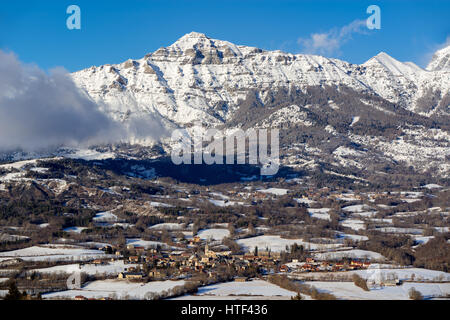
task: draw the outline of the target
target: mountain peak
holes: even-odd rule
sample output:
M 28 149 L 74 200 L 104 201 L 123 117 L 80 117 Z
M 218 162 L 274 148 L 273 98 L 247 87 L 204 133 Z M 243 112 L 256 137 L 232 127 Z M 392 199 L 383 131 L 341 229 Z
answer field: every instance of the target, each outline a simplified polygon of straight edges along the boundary
M 366 62 L 367 63 L 369 63 L 371 61 L 376 61 L 380 63 L 384 63 L 390 61 L 398 61 L 392 57 L 388 54 L 382 51 L 376 55 Z
M 390 57 L 386 52 L 382 51 L 378 53 L 375 57 Z
M 193 31 L 189 33 L 188 33 L 181 37 L 178 41 L 182 40 L 183 39 L 210 39 L 203 33 Z
M 436 51 L 426 69 L 429 71 L 450 70 L 450 45 L 447 46 L 442 48 L 437 51 Z
M 190 49 L 199 46 L 210 46 L 214 42 L 209 38 L 208 38 L 205 34 L 193 31 L 184 35 L 171 45 L 170 48 L 174 48 L 179 49 L 184 52 L 186 49 Z
M 213 52 L 219 49 L 227 51 L 231 53 L 235 56 L 241 56 L 242 54 L 239 48 L 234 44 L 230 42 L 210 38 L 203 33 L 195 32 L 194 31 L 184 35 L 180 38 L 174 43 L 167 48 L 169 48 L 176 51 L 180 51 L 184 53 L 188 50 L 203 51 L 208 52 Z
M 375 56 L 368 60 L 364 65 L 369 66 L 378 66 L 383 68 L 393 75 L 398 76 L 402 75 L 403 76 L 417 72 L 421 70 L 419 67 L 412 63 L 404 63 L 397 60 L 384 52 L 380 52 Z

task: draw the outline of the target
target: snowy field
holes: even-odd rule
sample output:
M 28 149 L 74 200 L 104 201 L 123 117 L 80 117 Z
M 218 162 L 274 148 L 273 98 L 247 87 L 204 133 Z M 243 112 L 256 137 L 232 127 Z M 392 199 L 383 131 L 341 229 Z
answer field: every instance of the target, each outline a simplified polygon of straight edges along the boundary
M 175 206 L 168 204 L 160 202 L 149 202 L 149 205 L 153 207 L 161 207 L 170 208 Z
M 340 239 L 350 239 L 354 241 L 367 241 L 369 238 L 366 236 L 350 234 L 337 231 L 336 233 L 336 237 Z
M 279 196 L 286 195 L 289 191 L 288 189 L 276 188 L 270 188 L 266 189 L 258 190 L 259 191 L 257 192 L 268 193 Z
M 231 234 L 230 233 L 228 229 L 206 229 L 198 232 L 197 234 L 201 239 L 206 240 L 221 240 L 226 237 L 227 237 Z
M 441 271 L 432 270 L 420 268 L 395 268 L 391 269 L 385 268 L 381 269 L 377 268 L 377 265 L 372 265 L 369 269 L 365 270 L 361 270 L 351 271 L 358 274 L 362 277 L 367 279 L 376 276 L 376 277 L 380 276 L 385 278 L 394 277 L 400 280 L 431 281 L 438 281 L 440 282 L 445 281 L 450 282 L 450 273 L 446 273 Z
M 317 288 L 321 292 L 333 293 L 338 299 L 361 300 L 409 300 L 408 290 L 413 287 L 417 290 L 421 292 L 425 299 L 430 299 L 434 297 L 442 296 L 450 293 L 450 283 L 441 284 L 431 283 L 405 283 L 400 286 L 391 287 L 373 288 L 369 291 L 365 291 L 357 286 L 352 282 L 324 282 L 314 281 L 305 283 L 311 285 Z
M 81 261 L 87 261 L 100 258 L 106 258 L 110 256 L 99 250 L 92 250 L 76 246 L 68 245 L 42 245 L 40 246 L 34 246 L 22 249 L 4 252 L 0 252 L 0 257 L 16 258 L 20 258 L 27 261 L 74 261 L 72 260 Z
M 167 249 L 171 247 L 162 242 L 156 241 L 149 241 L 141 239 L 135 238 L 130 238 L 125 240 L 127 245 L 132 245 L 135 247 L 143 247 L 147 249 L 148 248 L 157 248 L 157 246 L 159 246 L 164 249 Z
M 122 260 L 118 261 L 110 262 L 104 265 L 86 264 L 83 265 L 75 264 L 61 265 L 47 268 L 35 269 L 31 271 L 46 274 L 71 274 L 77 272 L 85 273 L 89 275 L 116 275 L 121 272 L 125 271 L 125 268 L 137 267 L 137 264 L 126 264 L 126 266 Z
M 343 258 L 361 259 L 368 260 L 385 260 L 385 257 L 378 253 L 370 251 L 355 249 L 349 250 L 332 252 L 318 253 L 313 256 L 318 260 L 340 260 Z
M 352 213 L 352 216 L 355 216 L 368 217 L 368 218 L 376 216 L 377 212 L 378 211 L 365 211 L 361 212 L 358 212 Z
M 437 184 L 426 184 L 428 185 L 424 185 L 423 187 L 429 189 L 438 189 L 443 188 L 443 187 Z
M 364 230 L 366 227 L 364 221 L 363 221 L 359 219 L 346 219 L 339 223 L 342 225 L 342 226 L 350 228 L 357 231 L 362 230 Z
M 72 299 L 76 296 L 81 295 L 87 298 L 104 298 L 116 296 L 119 299 L 132 299 L 139 300 L 146 299 L 146 294 L 155 293 L 160 293 L 171 289 L 177 286 L 184 285 L 185 281 L 181 280 L 182 281 L 154 281 L 146 283 L 132 282 L 126 280 L 110 279 L 108 280 L 100 280 L 91 282 L 87 284 L 79 290 L 68 290 L 59 292 L 55 292 L 42 295 L 43 299 Z
M 227 196 L 219 192 L 210 192 L 210 195 L 217 197 L 218 197 L 224 200 L 228 200 L 229 198 L 229 196 Z
M 254 237 L 242 239 L 236 241 L 240 246 L 249 252 L 255 250 L 253 249 L 257 246 L 259 250 L 265 250 L 267 248 L 274 252 L 286 251 L 286 246 L 290 246 L 295 243 L 299 245 L 303 245 L 305 248 L 309 248 L 313 250 L 324 249 L 328 249 L 337 248 L 343 246 L 340 244 L 320 244 L 305 242 L 300 239 L 284 239 L 279 236 L 257 236 L 259 237 Z
M 108 211 L 107 212 L 103 212 L 97 213 L 95 217 L 92 219 L 96 222 L 101 222 L 99 223 L 108 222 L 116 222 L 118 221 L 118 217 L 114 214 Z
M 232 298 L 233 299 L 251 299 L 251 297 L 259 297 L 262 299 L 290 299 L 291 297 L 296 295 L 296 293 L 279 287 L 266 281 L 260 280 L 252 280 L 254 281 L 240 282 L 230 282 L 222 283 L 201 287 L 196 295 L 190 295 L 174 298 L 178 300 L 184 300 L 199 299 L 204 300 L 213 298 L 220 299 Z
M 82 232 L 84 230 L 89 229 L 86 227 L 77 227 L 73 226 L 75 227 L 70 227 L 63 229 L 63 231 L 73 233 L 78 233 L 78 234 Z
M 148 228 L 151 228 L 149 229 L 162 230 L 179 230 L 183 229 L 183 225 L 182 224 L 174 223 L 159 223 L 161 224 L 156 224 Z
M 372 210 L 374 209 L 369 206 L 364 204 L 358 204 L 360 205 L 355 205 L 347 206 L 341 209 L 348 212 L 359 213 L 367 211 L 374 211 Z
M 389 227 L 384 227 L 382 228 L 376 228 L 376 230 L 383 232 L 390 233 L 409 234 L 418 235 L 422 235 L 423 233 L 423 229 L 415 228 L 409 228 Z
M 333 275 L 335 279 L 350 278 L 355 273 L 368 280 L 372 279 L 375 281 L 382 279 L 396 279 L 404 281 L 415 281 L 419 282 L 423 281 L 434 282 L 450 282 L 450 273 L 446 273 L 441 271 L 432 270 L 420 268 L 401 268 L 386 264 L 371 264 L 369 268 L 365 269 L 349 271 L 333 272 L 334 273 L 324 272 L 319 272 L 303 274 L 296 274 L 296 279 L 305 279 L 305 278 L 317 280 L 322 280 L 332 275 Z
M 207 200 L 213 204 L 213 205 L 221 207 L 232 206 L 237 205 L 241 205 L 245 204 L 242 202 L 238 202 L 225 200 L 209 199 Z
M 17 235 L 13 235 L 0 233 L 0 243 L 7 242 L 15 242 L 22 241 L 30 238 L 26 236 Z
M 306 204 L 308 205 L 316 203 L 316 201 L 306 198 L 294 198 L 295 201 L 299 203 Z
M 420 246 L 420 244 L 425 244 L 430 240 L 434 238 L 434 236 L 421 236 L 413 235 L 412 237 L 416 243 L 417 242 Z
M 307 209 L 311 217 L 324 220 L 331 220 L 330 214 L 328 212 L 332 209 L 328 208 L 320 208 L 316 209 L 310 208 L 311 209 Z

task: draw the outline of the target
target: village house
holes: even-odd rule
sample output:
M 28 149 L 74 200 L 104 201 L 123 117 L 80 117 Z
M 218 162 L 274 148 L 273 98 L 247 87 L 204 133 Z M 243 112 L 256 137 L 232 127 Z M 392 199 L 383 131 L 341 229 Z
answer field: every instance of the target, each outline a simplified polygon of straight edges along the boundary
M 148 273 L 149 277 L 156 278 L 161 278 L 163 274 L 161 273 L 162 272 L 156 269 L 153 269 Z
M 335 263 L 333 266 L 333 271 L 340 271 L 344 270 L 344 263 L 338 262 L 340 263 Z
M 140 259 L 139 256 L 130 256 L 128 259 L 130 263 L 138 263 Z
M 122 272 L 118 274 L 118 279 L 136 280 L 142 280 L 144 276 L 144 274 L 140 272 Z
M 236 282 L 247 282 L 249 279 L 246 277 L 235 277 L 234 280 Z
M 136 252 L 136 253 L 140 253 L 141 254 L 145 252 L 145 248 L 141 246 L 135 246 L 134 249 Z
M 125 271 L 129 272 L 133 272 L 137 270 L 136 267 L 128 267 L 130 268 L 125 268 Z
M 315 267 L 313 265 L 306 263 L 301 266 L 301 270 L 304 272 L 310 272 L 315 270 Z
M 282 265 L 280 268 L 280 272 L 289 272 L 290 270 L 290 268 L 286 265 Z

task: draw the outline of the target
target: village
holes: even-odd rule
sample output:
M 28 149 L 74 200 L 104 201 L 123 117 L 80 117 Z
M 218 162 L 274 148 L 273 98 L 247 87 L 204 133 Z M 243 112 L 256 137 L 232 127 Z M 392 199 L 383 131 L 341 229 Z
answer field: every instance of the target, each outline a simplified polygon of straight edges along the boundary
M 106 266 L 111 263 L 122 262 L 124 266 L 123 271 L 117 274 L 117 280 L 146 283 L 150 281 L 171 280 L 195 278 L 200 274 L 212 278 L 217 277 L 217 273 L 227 269 L 233 276 L 227 280 L 237 282 L 246 282 L 256 278 L 263 279 L 272 274 L 292 274 L 308 272 L 334 272 L 367 269 L 371 262 L 347 259 L 339 262 L 316 261 L 312 258 L 306 258 L 303 263 L 294 258 L 290 263 L 282 264 L 280 258 L 280 254 L 276 252 L 270 252 L 258 251 L 253 254 L 233 254 L 229 251 L 216 252 L 208 248 L 208 243 L 196 236 L 190 243 L 194 250 L 184 251 L 167 251 L 159 249 L 146 249 L 140 246 L 129 245 L 122 250 L 108 246 L 98 249 L 109 253 L 113 252 L 116 257 L 109 259 L 96 259 L 89 263 L 95 266 Z M 75 300 L 89 300 L 85 296 L 79 295 L 74 297 Z M 80 270 L 85 264 L 80 262 L 79 266 Z M 391 281 L 386 281 L 386 285 L 391 285 Z M 204 250 L 199 253 L 199 249 L 203 246 Z M 102 301 L 108 297 L 102 297 Z
M 312 258 L 307 258 L 303 263 L 298 261 L 298 259 L 293 259 L 289 264 L 282 264 L 280 258 L 280 253 L 262 252 L 257 252 L 257 255 L 253 254 L 245 254 L 235 255 L 230 251 L 216 252 L 208 248 L 208 244 L 206 242 L 203 252 L 169 251 L 161 251 L 156 249 L 146 250 L 142 247 L 130 245 L 123 251 L 115 251 L 115 254 L 119 256 L 123 254 L 122 258 L 125 265 L 130 264 L 138 264 L 138 266 L 127 267 L 124 271 L 118 274 L 118 279 L 141 280 L 148 278 L 153 279 L 160 279 L 169 273 L 171 278 L 185 278 L 191 276 L 196 272 L 205 273 L 210 277 L 214 276 L 214 270 L 220 266 L 233 268 L 240 276 L 234 277 L 238 281 L 242 281 L 249 278 L 244 275 L 250 274 L 250 270 L 255 271 L 253 275 L 265 275 L 280 272 L 286 273 L 295 272 L 328 272 L 366 269 L 370 266 L 370 262 L 357 260 L 347 260 L 340 262 L 316 261 Z M 104 265 L 110 262 L 107 260 L 94 260 L 92 263 L 96 265 Z M 201 245 L 201 241 L 199 237 L 194 237 L 193 243 Z M 113 251 L 116 249 L 110 247 L 106 247 L 100 250 Z M 110 261 L 117 261 L 115 257 Z
M 339 185 L 339 180 L 330 179 L 328 185 L 319 185 L 314 176 L 290 175 L 276 181 L 257 180 L 250 176 L 241 182 L 213 185 L 177 183 L 167 178 L 142 179 L 109 173 L 108 179 L 89 165 L 71 161 L 49 160 L 40 162 L 26 161 L 3 166 L 4 174 L 12 179 L 4 182 L 8 187 L 0 195 L 13 201 L 23 193 L 14 186 L 24 184 L 37 198 L 26 211 L 13 205 L 3 210 L 0 244 L 0 296 L 7 296 L 11 282 L 31 298 L 54 299 L 189 299 L 243 297 L 278 299 L 290 299 L 299 295 L 305 299 L 327 299 L 382 298 L 389 295 L 395 299 L 409 299 L 408 290 L 414 286 L 430 299 L 446 297 L 450 292 L 450 279 L 446 255 L 432 255 L 433 252 L 447 252 L 449 244 L 448 213 L 448 188 L 437 184 L 414 185 L 390 189 L 386 186 L 375 188 L 356 183 L 350 188 Z M 123 167 L 124 171 L 148 172 L 145 167 Z M 66 281 L 80 275 L 80 281 L 72 285 Z M 77 170 L 78 177 L 61 172 Z M 364 282 L 365 291 L 355 284 Z

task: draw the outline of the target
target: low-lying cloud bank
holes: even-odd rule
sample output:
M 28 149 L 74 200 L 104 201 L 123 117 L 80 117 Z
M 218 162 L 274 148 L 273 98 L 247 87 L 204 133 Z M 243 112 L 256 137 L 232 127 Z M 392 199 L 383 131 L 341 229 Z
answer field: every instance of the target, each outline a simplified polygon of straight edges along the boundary
M 166 133 L 160 123 L 151 115 L 145 118 L 131 119 L 125 124 L 114 121 L 101 111 L 97 104 L 76 87 L 69 74 L 63 68 L 56 68 L 48 74 L 36 66 L 21 63 L 13 53 L 7 53 L 0 50 L 0 151 L 20 150 L 31 151 L 47 150 L 60 147 L 87 147 L 93 145 L 143 139 L 157 140 Z

